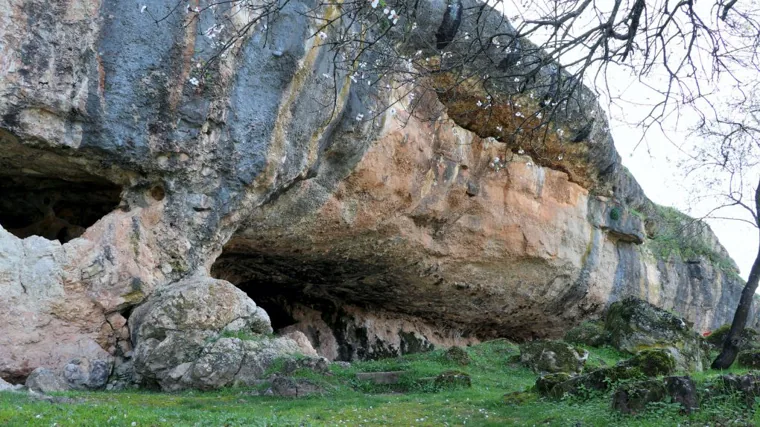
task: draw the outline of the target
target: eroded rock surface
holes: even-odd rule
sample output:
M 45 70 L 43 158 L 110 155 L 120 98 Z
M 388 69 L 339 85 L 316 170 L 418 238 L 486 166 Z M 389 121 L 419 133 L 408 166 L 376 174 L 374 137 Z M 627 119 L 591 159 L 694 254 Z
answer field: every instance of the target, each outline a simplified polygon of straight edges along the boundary
M 108 362 L 121 385 L 134 367 L 138 382 L 170 389 L 253 383 L 279 355 L 313 351 L 332 360 L 380 357 L 502 336 L 519 339 L 557 336 L 583 319 L 600 315 L 613 301 L 632 294 L 681 313 L 701 330 L 727 323 L 739 297 L 742 281 L 703 255 L 688 260 L 662 254 L 650 247 L 658 232 L 656 212 L 632 177 L 622 167 L 598 104 L 587 105 L 600 115 L 569 162 L 528 153 L 496 139 L 494 128 L 456 108 L 449 99 L 421 93 L 415 115 L 406 101 L 377 115 L 376 99 L 395 99 L 400 93 L 353 82 L 332 63 L 335 54 L 315 34 L 317 23 L 309 18 L 310 0 L 290 1 L 265 31 L 257 26 L 206 71 L 213 77 L 198 86 L 191 81 L 215 53 L 212 38 L 199 36 L 216 24 L 240 25 L 242 16 L 220 6 L 207 14 L 174 13 L 175 0 L 149 1 L 146 12 L 131 2 L 0 0 L 0 281 L 0 377 L 21 384 L 39 366 L 60 370 L 73 359 Z M 459 32 L 474 31 L 476 0 L 464 0 L 453 25 L 446 0 L 418 2 L 418 30 L 403 48 L 436 56 L 432 40 L 455 53 L 462 46 L 449 40 Z M 496 56 L 477 61 L 507 64 L 488 73 L 504 76 L 513 60 Z M 272 329 L 301 333 L 310 341 L 265 335 Z M 708 230 L 702 237 L 717 254 L 726 254 Z M 489 31 L 512 31 L 507 20 L 494 20 Z M 243 332 L 262 339 L 226 335 Z

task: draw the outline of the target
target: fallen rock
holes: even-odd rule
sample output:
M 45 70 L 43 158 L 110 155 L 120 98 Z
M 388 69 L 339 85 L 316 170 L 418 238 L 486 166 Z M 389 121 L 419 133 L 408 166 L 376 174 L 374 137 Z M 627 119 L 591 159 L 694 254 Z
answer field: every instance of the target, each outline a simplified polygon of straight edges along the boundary
M 262 376 L 274 360 L 282 356 L 301 353 L 301 346 L 291 339 L 283 337 L 275 338 L 269 336 L 272 331 L 268 315 L 240 290 L 227 282 L 199 276 L 189 278 L 174 286 L 156 292 L 129 317 L 132 337 L 136 344 L 134 352 L 134 368 L 137 380 L 146 385 L 156 384 L 168 392 L 188 388 L 212 389 L 234 384 L 244 385 L 254 382 Z
M 617 389 L 612 398 L 612 408 L 623 413 L 630 414 L 636 414 L 641 412 L 645 409 L 647 404 L 654 402 L 659 402 L 663 400 L 667 394 L 665 387 L 662 381 L 658 380 L 649 380 L 647 381 L 637 382 L 623 385 Z
M 37 368 L 28 376 L 25 385 L 29 390 L 42 393 L 60 392 L 69 390 L 70 389 L 65 380 L 51 370 L 44 368 Z
M 25 387 L 24 385 L 16 384 L 11 384 L 0 378 L 0 392 L 7 391 L 20 391 L 24 389 Z
M 738 348 L 743 349 L 747 349 L 760 347 L 760 333 L 756 330 L 749 327 L 745 327 L 740 336 Z M 728 333 L 731 327 L 731 324 L 724 324 L 710 333 L 705 339 L 706 342 L 715 348 L 722 348 L 724 340 Z
M 608 389 L 616 383 L 623 380 L 642 379 L 655 376 L 672 374 L 675 368 L 675 362 L 672 356 L 668 351 L 660 349 L 654 349 L 641 352 L 630 359 L 620 362 L 613 367 L 599 369 L 586 374 L 566 379 L 560 375 L 539 377 L 536 382 L 535 389 L 540 394 L 556 398 L 560 398 L 566 395 L 580 395 L 592 391 L 603 391 Z
M 564 341 L 575 344 L 580 344 L 595 347 L 600 347 L 608 343 L 608 335 L 604 328 L 603 323 L 588 321 L 590 322 L 584 322 L 577 326 L 571 329 L 565 334 Z
M 746 350 L 740 351 L 737 357 L 737 364 L 742 367 L 748 368 L 752 368 L 756 369 L 760 368 L 760 349 L 752 349 L 750 350 Z
M 667 393 L 673 402 L 681 404 L 684 412 L 689 413 L 699 409 L 699 398 L 695 383 L 689 376 L 673 376 L 664 378 Z
M 706 388 L 703 399 L 709 399 L 720 396 L 732 395 L 738 393 L 742 396 L 746 404 L 751 407 L 755 405 L 756 398 L 760 397 L 760 374 L 754 373 L 748 373 L 743 375 L 729 374 L 720 376 L 712 381 Z
M 549 395 L 554 387 L 559 384 L 564 383 L 574 377 L 569 374 L 560 372 L 562 373 L 556 373 L 543 375 L 538 378 L 535 383 L 534 390 L 538 393 L 542 395 Z
M 645 411 L 648 404 L 668 400 L 680 404 L 684 412 L 689 413 L 699 409 L 696 386 L 691 378 L 687 376 L 681 377 L 668 377 L 661 380 L 650 380 L 631 383 L 620 386 L 612 396 L 612 408 L 626 414 L 637 414 Z
M 520 361 L 525 365 L 537 373 L 555 373 L 559 372 L 576 373 L 581 373 L 588 357 L 588 352 L 561 341 L 551 341 L 537 340 L 524 343 L 520 345 Z
M 323 393 L 323 389 L 313 382 L 307 379 L 299 378 L 295 378 L 284 376 L 277 376 L 272 382 L 270 390 L 274 396 L 287 397 L 303 397 Z
M 470 365 L 471 359 L 467 351 L 460 347 L 455 346 L 448 348 L 444 354 L 445 359 L 461 366 L 465 366 Z
M 617 349 L 631 353 L 636 353 L 642 350 L 656 348 L 667 349 L 674 357 L 678 368 L 687 371 L 702 371 L 706 352 L 703 347 L 701 337 L 682 319 L 645 301 L 632 297 L 613 303 L 609 308 L 605 323 L 605 330 L 609 335 L 611 345 Z
M 79 359 L 74 359 L 64 366 L 63 371 L 63 378 L 71 389 L 80 390 L 97 390 L 105 387 L 111 373 L 111 365 L 109 361 L 99 360 L 90 361 L 84 357 Z
M 291 374 L 299 370 L 306 370 L 320 374 L 325 374 L 329 372 L 329 362 L 326 358 L 320 357 L 285 357 L 284 359 L 282 368 L 280 372 L 287 375 Z

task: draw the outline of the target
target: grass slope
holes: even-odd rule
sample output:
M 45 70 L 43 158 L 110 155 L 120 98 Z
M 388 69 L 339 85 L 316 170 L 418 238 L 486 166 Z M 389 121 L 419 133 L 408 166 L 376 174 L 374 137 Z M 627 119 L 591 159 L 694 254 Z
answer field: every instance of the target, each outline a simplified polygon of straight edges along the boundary
M 746 425 L 760 425 L 760 418 L 736 397 L 703 404 L 702 410 L 690 416 L 681 415 L 677 406 L 666 404 L 653 406 L 647 414 L 639 416 L 624 416 L 610 411 L 610 393 L 591 395 L 584 399 L 573 398 L 560 401 L 542 400 L 531 394 L 523 404 L 504 404 L 504 393 L 526 390 L 534 384 L 537 375 L 513 361 L 520 350 L 508 341 L 494 341 L 467 348 L 472 361 L 468 366 L 459 366 L 443 357 L 442 351 L 406 356 L 402 358 L 355 363 L 348 369 L 332 366 L 331 376 L 318 376 L 310 372 L 295 373 L 318 381 L 328 392 L 323 396 L 297 399 L 258 396 L 245 389 L 230 389 L 214 392 L 189 392 L 174 394 L 143 392 L 80 392 L 62 394 L 77 402 L 53 404 L 29 399 L 25 394 L 0 393 L 0 426 L 316 426 L 405 425 L 435 426 L 458 425 L 497 426 L 511 425 L 592 426 Z M 471 374 L 473 388 L 439 391 L 432 383 L 419 380 L 453 368 Z M 355 381 L 356 372 L 380 371 L 403 370 L 410 372 L 398 386 L 377 386 Z M 624 356 L 613 350 L 590 348 L 589 368 L 614 364 Z M 701 383 L 707 382 L 712 374 L 706 373 L 695 378 Z

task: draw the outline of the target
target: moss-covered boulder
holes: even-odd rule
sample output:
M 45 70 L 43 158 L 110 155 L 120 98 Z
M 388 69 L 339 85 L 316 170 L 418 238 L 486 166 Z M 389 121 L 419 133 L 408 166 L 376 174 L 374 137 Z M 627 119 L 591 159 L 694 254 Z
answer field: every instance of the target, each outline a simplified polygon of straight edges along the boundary
M 547 374 L 539 377 L 536 382 L 534 387 L 534 391 L 542 395 L 549 395 L 552 389 L 557 385 L 565 382 L 571 379 L 573 377 L 567 373 L 554 373 L 552 374 Z
M 636 382 L 623 385 L 617 389 L 612 398 L 612 408 L 626 414 L 636 414 L 645 410 L 647 404 L 654 402 L 659 402 L 664 400 L 667 394 L 665 386 L 661 380 L 648 380 L 646 381 Z
M 608 335 L 604 328 L 604 324 L 600 322 L 584 322 L 579 325 L 569 330 L 565 335 L 564 340 L 570 343 L 586 345 L 594 347 L 600 347 L 608 343 Z
M 530 368 L 537 373 L 555 373 L 564 372 L 574 374 L 581 373 L 588 357 L 588 351 L 571 345 L 562 341 L 554 341 L 538 340 L 524 343 L 520 345 L 520 361 L 526 366 Z
M 561 398 L 566 395 L 573 395 L 577 396 L 594 391 L 604 391 L 621 381 L 639 379 L 643 380 L 652 377 L 672 374 L 675 369 L 675 360 L 667 350 L 655 349 L 640 352 L 630 359 L 623 361 L 612 367 L 599 369 L 584 375 L 569 378 L 563 381 L 563 377 L 547 375 L 538 379 L 534 388 L 537 393 L 555 398 Z
M 662 375 L 670 375 L 676 370 L 676 361 L 673 355 L 667 349 L 649 349 L 647 350 L 642 350 L 631 358 L 620 363 L 621 366 L 626 366 L 639 369 L 642 373 L 648 377 L 654 377 Z
M 740 336 L 739 348 L 743 349 L 760 348 L 760 333 L 756 330 L 752 328 L 745 328 Z M 722 347 L 724 341 L 730 329 L 731 325 L 729 324 L 725 324 L 711 332 L 705 339 L 707 343 L 715 348 L 719 348 Z
M 760 349 L 751 349 L 747 350 L 740 351 L 737 357 L 737 362 L 740 367 L 750 368 L 755 369 L 760 369 Z
M 465 366 L 470 364 L 471 360 L 470 356 L 463 348 L 454 346 L 448 349 L 444 354 L 444 358 L 448 361 L 456 364 L 461 366 Z
M 674 356 L 677 368 L 687 371 L 702 371 L 706 355 L 701 336 L 692 330 L 686 321 L 667 311 L 663 310 L 637 298 L 630 297 L 620 301 L 616 302 L 611 305 L 608 311 L 605 323 L 605 330 L 609 335 L 610 344 L 618 350 L 636 353 L 642 350 L 658 348 L 666 349 Z

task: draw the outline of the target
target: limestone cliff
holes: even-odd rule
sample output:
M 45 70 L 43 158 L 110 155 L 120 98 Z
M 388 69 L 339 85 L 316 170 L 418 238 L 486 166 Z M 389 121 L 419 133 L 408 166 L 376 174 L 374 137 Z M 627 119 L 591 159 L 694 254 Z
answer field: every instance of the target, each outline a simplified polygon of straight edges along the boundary
M 192 77 L 213 54 L 212 41 L 201 34 L 216 22 L 210 13 L 197 20 L 192 10 L 176 13 L 174 0 L 149 2 L 145 9 L 132 2 L 0 0 L 0 294 L 0 377 L 18 382 L 40 365 L 55 368 L 77 357 L 135 364 L 136 378 L 168 388 L 224 386 L 236 381 L 234 375 L 211 379 L 219 342 L 248 349 L 218 372 L 237 372 L 260 346 L 213 340 L 223 330 L 251 328 L 221 314 L 202 318 L 215 321 L 177 332 L 171 328 L 206 305 L 250 312 L 258 306 L 232 294 L 224 280 L 234 284 L 268 312 L 274 329 L 301 330 L 320 353 L 329 358 L 374 357 L 499 336 L 517 339 L 557 335 L 580 320 L 600 315 L 611 302 L 632 294 L 683 314 L 701 330 L 728 322 L 742 286 L 721 246 L 708 230 L 700 233 L 701 250 L 677 254 L 663 249 L 663 210 L 653 206 L 622 167 L 603 119 L 597 120 L 588 140 L 563 161 L 498 141 L 446 98 L 421 94 L 423 115 L 410 114 L 404 103 L 377 116 L 368 91 L 343 74 L 333 80 L 333 53 L 314 36 L 315 24 L 306 13 L 313 1 L 290 1 L 266 30 L 254 29 L 211 69 L 212 83 L 196 86 Z M 436 0 L 420 5 L 418 40 L 432 40 L 448 8 L 446 1 Z M 193 291 L 204 298 L 201 304 L 175 304 L 166 296 L 206 282 L 226 290 L 222 293 Z M 156 332 L 138 319 L 161 319 L 172 334 Z M 270 346 L 295 351 L 296 342 L 279 340 Z M 176 366 L 156 366 L 156 361 L 173 360 Z M 474 24 L 465 15 L 461 31 Z

